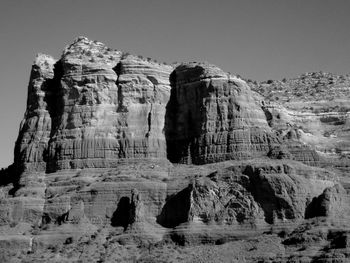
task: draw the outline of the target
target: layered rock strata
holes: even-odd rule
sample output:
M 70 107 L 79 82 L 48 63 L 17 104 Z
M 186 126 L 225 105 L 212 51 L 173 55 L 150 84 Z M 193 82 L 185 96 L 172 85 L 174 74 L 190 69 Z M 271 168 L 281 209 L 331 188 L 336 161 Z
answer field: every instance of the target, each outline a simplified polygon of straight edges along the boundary
M 285 134 L 293 129 L 298 135 L 297 140 L 314 148 L 323 159 L 316 161 L 319 165 L 333 166 L 340 169 L 345 174 L 349 172 L 349 125 L 350 113 L 349 103 L 350 79 L 348 75 L 344 76 L 322 72 L 315 72 L 313 73 L 306 73 L 294 78 L 277 81 L 271 80 L 257 84 L 250 82 L 249 85 L 256 91 L 263 95 L 265 102 L 264 108 L 266 113 L 269 117 L 269 122 L 272 129 Z
M 16 143 L 15 152 L 15 158 L 14 162 L 18 171 L 21 172 L 25 170 L 32 171 L 46 171 L 47 152 L 51 134 L 52 126 L 52 120 L 50 104 L 52 103 L 56 91 L 55 88 L 59 80 L 55 76 L 55 65 L 56 61 L 52 57 L 42 54 L 38 54 L 32 67 L 28 89 L 27 109 L 23 120 L 20 126 L 20 132 Z
M 275 244 L 276 253 L 265 258 L 283 261 L 296 252 L 289 246 L 313 238 L 315 234 L 302 229 L 305 225 L 326 221 L 321 232 L 322 252 L 348 247 L 349 199 L 345 189 L 340 184 L 346 176 L 335 169 L 330 169 L 320 156 L 320 142 L 308 140 L 307 126 L 312 135 L 318 128 L 305 120 L 314 119 L 314 115 L 296 114 L 292 108 L 273 103 L 250 89 L 246 82 L 206 63 L 183 63 L 176 68 L 107 48 L 101 43 L 81 37 L 64 50 L 62 57 L 57 61 L 47 55 L 38 55 L 33 66 L 29 85 L 27 109 L 16 144 L 14 164 L 0 171 L 0 261 L 10 245 L 34 257 L 42 252 L 57 249 L 63 246 L 69 250 L 60 249 L 59 255 L 71 254 L 70 247 L 79 246 L 78 260 L 93 261 L 123 258 L 113 252 L 135 246 L 136 253 L 147 246 L 150 254 L 153 245 L 172 244 L 221 244 L 240 239 L 255 243 L 253 237 L 263 234 L 262 240 Z M 320 121 L 332 127 L 341 127 L 341 142 L 346 142 L 348 119 L 347 112 L 341 119 L 330 115 Z M 86 256 L 94 249 L 99 251 L 99 258 Z M 346 144 L 340 153 L 346 156 Z M 254 245 L 248 249 L 250 254 L 255 249 Z M 330 226 L 338 227 L 333 234 Z
M 222 162 L 220 166 L 206 166 L 206 175 L 194 175 L 185 188 L 179 188 L 177 192 L 170 192 L 161 212 L 157 218 L 157 222 L 165 227 L 170 228 L 169 234 L 172 240 L 181 244 L 215 243 L 221 240 L 234 240 L 238 238 L 246 238 L 269 230 L 272 226 L 277 229 L 289 228 L 299 224 L 309 215 L 309 211 L 317 212 L 314 203 L 323 197 L 325 188 L 345 190 L 340 186 L 336 184 L 334 174 L 320 168 L 312 167 L 293 161 L 280 160 L 271 161 L 267 159 L 255 159 L 248 161 L 227 162 L 225 167 Z M 337 205 L 341 205 L 342 199 L 333 198 Z M 348 210 L 344 210 L 344 216 L 350 216 Z M 336 205 L 332 205 L 331 209 L 335 209 Z M 174 184 L 170 181 L 168 187 Z
M 28 103 L 25 117 L 21 125 L 20 134 L 16 143 L 15 162 L 20 168 L 20 172 L 29 170 L 52 172 L 58 170 L 67 169 L 103 167 L 115 167 L 120 159 L 130 159 L 149 158 L 166 159 L 166 149 L 165 138 L 162 132 L 164 124 L 165 106 L 169 96 L 169 83 L 168 76 L 173 68 L 110 49 L 101 43 L 83 38 L 78 38 L 74 43 L 66 48 L 60 60 L 56 62 L 53 58 L 43 55 L 39 55 L 33 67 L 29 86 Z
M 212 65 L 200 63 L 187 63 L 179 66 L 175 69 L 170 78 L 172 88 L 170 100 L 167 107 L 166 126 L 166 132 L 169 161 L 199 164 L 222 161 L 232 159 L 244 159 L 266 155 L 274 141 L 272 136 L 263 111 L 255 101 L 248 85 L 243 81 L 224 72 L 220 69 Z

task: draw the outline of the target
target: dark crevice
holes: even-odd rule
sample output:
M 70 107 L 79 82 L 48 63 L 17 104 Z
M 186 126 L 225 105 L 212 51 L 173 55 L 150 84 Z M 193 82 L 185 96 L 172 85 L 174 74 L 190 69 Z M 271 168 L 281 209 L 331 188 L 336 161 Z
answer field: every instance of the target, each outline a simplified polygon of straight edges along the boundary
M 12 183 L 13 183 L 13 176 L 15 171 L 14 167 L 14 163 L 6 168 L 2 168 L 0 171 L 0 186 L 4 186 L 9 184 Z
M 267 122 L 270 127 L 272 126 L 273 117 L 271 113 L 267 108 L 263 106 L 264 107 L 261 107 L 265 115 Z
M 305 219 L 308 219 L 316 217 L 320 215 L 321 214 L 319 210 L 320 206 L 319 205 L 319 198 L 315 196 L 309 204 L 307 204 L 305 211 L 305 216 L 304 214 Z
M 133 203 L 131 202 L 129 197 L 124 196 L 120 199 L 116 209 L 112 216 L 111 221 L 111 225 L 115 227 L 119 226 L 124 228 L 125 231 L 129 225 L 133 223 L 133 214 L 135 214 L 135 208 Z
M 148 132 L 146 134 L 147 139 L 150 135 L 151 133 L 151 128 L 152 124 L 151 126 L 152 120 L 152 115 L 153 105 L 151 102 L 151 108 L 148 114 L 147 120 L 148 124 Z
M 9 195 L 14 195 L 16 191 L 20 188 L 19 181 L 20 177 L 20 173 L 17 172 L 14 164 L 12 164 L 6 168 L 1 169 L 0 172 L 0 186 L 5 186 L 11 184 L 13 185 L 13 188 L 9 190 Z
M 169 101 L 166 107 L 165 122 L 164 133 L 165 133 L 167 148 L 167 157 L 170 162 L 175 163 L 192 163 L 192 159 L 194 146 L 194 135 L 196 127 L 194 124 L 191 112 L 189 110 L 187 115 L 185 116 L 186 120 L 186 129 L 185 134 L 178 134 L 185 131 L 178 132 L 179 125 L 179 106 L 178 99 L 176 93 L 176 73 L 177 72 L 173 71 L 170 76 L 171 92 Z
M 56 222 L 56 224 L 61 225 L 67 222 L 69 217 L 69 211 L 57 217 Z
M 174 140 L 177 136 L 177 128 L 178 126 L 177 121 L 177 117 L 178 113 L 177 110 L 179 107 L 177 99 L 175 87 L 176 81 L 176 73 L 174 70 L 170 75 L 170 81 L 171 87 L 170 94 L 170 98 L 166 106 L 165 121 L 164 131 L 166 139 L 167 153 L 167 157 L 170 162 L 176 163 L 180 161 L 181 156 L 178 151 L 179 146 L 181 144 Z
M 122 64 L 120 61 L 113 69 L 117 75 L 117 79 L 115 84 L 116 84 L 118 91 L 117 90 L 118 98 L 118 103 L 117 112 L 126 112 L 127 110 L 127 109 L 124 104 L 124 97 L 122 87 L 120 84 L 120 80 L 119 80 L 121 73 L 122 68 Z
M 44 100 L 46 101 L 48 109 L 50 115 L 52 120 L 52 124 L 50 138 L 56 133 L 59 127 L 60 117 L 62 116 L 63 112 L 63 94 L 61 94 L 61 81 L 63 74 L 63 66 L 61 61 L 58 61 L 54 66 L 54 78 L 49 80 L 47 80 L 47 87 L 48 87 Z
M 165 121 L 165 125 L 164 129 L 165 133 L 167 148 L 167 157 L 170 162 L 175 163 L 182 163 L 199 165 L 205 163 L 205 156 L 200 151 L 201 137 L 205 132 L 205 128 L 203 124 L 207 123 L 207 104 L 210 103 L 211 98 L 210 93 L 217 92 L 211 80 L 208 86 L 204 81 L 194 88 L 194 95 L 191 102 L 186 101 L 191 98 L 186 93 L 188 90 L 177 83 L 177 73 L 175 69 L 170 75 L 170 83 L 171 89 L 170 98 L 166 108 Z M 189 103 L 190 107 L 182 107 L 182 103 Z M 183 98 L 178 98 L 178 93 L 182 94 Z M 220 115 L 220 109 L 218 109 L 218 115 Z M 194 71 L 199 69 L 195 68 Z
M 47 88 L 44 99 L 47 104 L 47 108 L 51 118 L 51 126 L 50 139 L 48 143 L 47 147 L 44 151 L 43 158 L 46 163 L 46 172 L 48 173 L 56 171 L 55 162 L 55 156 L 50 156 L 50 152 L 49 148 L 51 143 L 59 128 L 64 109 L 63 105 L 64 105 L 62 92 L 61 87 L 61 81 L 63 74 L 63 67 L 62 62 L 60 59 L 54 66 L 54 78 L 47 80 Z
M 259 170 L 249 165 L 250 166 L 247 166 L 243 172 L 243 174 L 248 176 L 250 181 L 249 189 L 253 196 L 255 201 L 260 205 L 264 212 L 265 221 L 270 224 L 273 224 L 274 219 L 273 216 L 273 211 L 274 201 L 270 200 L 273 197 L 269 195 L 261 188 L 265 187 L 266 183 L 261 180 Z M 268 190 L 272 191 L 272 188 Z
M 163 208 L 162 209 L 161 213 L 157 218 L 157 222 L 164 227 L 170 228 L 174 228 L 182 223 L 188 222 L 190 216 L 189 213 L 191 205 L 191 201 L 192 185 L 191 185 L 174 195 L 168 198 Z
M 260 205 L 264 212 L 265 221 L 270 224 L 273 224 L 276 218 L 283 219 L 281 218 L 294 219 L 295 217 L 292 207 L 282 198 L 277 197 L 275 191 L 271 186 L 270 183 L 261 173 L 260 170 L 248 165 L 243 172 L 243 174 L 248 176 L 250 181 L 249 191 L 251 192 L 255 201 Z

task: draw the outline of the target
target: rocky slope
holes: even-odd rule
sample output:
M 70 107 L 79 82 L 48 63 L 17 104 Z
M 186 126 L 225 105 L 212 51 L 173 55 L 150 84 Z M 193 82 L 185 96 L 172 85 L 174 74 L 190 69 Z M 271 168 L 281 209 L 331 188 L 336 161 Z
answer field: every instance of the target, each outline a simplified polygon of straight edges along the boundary
M 174 162 L 183 162 L 199 164 L 223 161 L 231 159 L 243 159 L 266 155 L 274 141 L 272 136 L 263 111 L 254 100 L 249 87 L 243 81 L 229 75 L 213 65 L 194 63 L 179 65 L 171 75 L 172 94 L 167 109 L 167 127 L 166 133 L 168 145 L 169 159 Z
M 302 109 L 299 99 L 293 96 L 282 104 L 274 102 L 273 90 L 277 84 L 292 92 L 298 80 L 252 84 L 207 63 L 183 63 L 174 68 L 109 48 L 99 42 L 80 37 L 67 47 L 59 60 L 43 54 L 38 55 L 33 65 L 28 90 L 27 108 L 16 143 L 14 164 L 0 171 L 0 259 L 4 262 L 77 262 L 320 262 L 331 262 L 335 257 L 347 259 L 350 254 L 348 221 L 350 217 L 347 176 L 347 155 L 349 117 L 347 108 L 342 109 L 341 123 L 323 120 L 332 117 Z M 336 132 L 342 148 L 331 155 L 328 151 L 330 145 L 323 132 L 327 129 Z M 311 103 L 326 106 L 316 96 L 306 98 Z M 341 97 L 344 105 L 348 98 L 345 92 Z M 330 160 L 338 160 L 333 167 Z M 302 250 L 306 245 L 313 248 Z
M 287 134 L 293 131 L 297 140 L 307 145 L 311 145 L 317 152 L 320 157 L 320 165 L 338 170 L 346 178 L 342 178 L 347 182 L 346 176 L 350 171 L 350 153 L 349 149 L 350 145 L 349 129 L 350 108 L 349 104 L 350 96 L 350 77 L 321 72 L 305 73 L 296 78 L 279 81 L 273 81 L 271 80 L 257 84 L 249 83 L 253 90 L 257 91 L 264 96 L 264 103 L 263 107 L 268 119 L 270 125 L 272 129 L 280 133 Z

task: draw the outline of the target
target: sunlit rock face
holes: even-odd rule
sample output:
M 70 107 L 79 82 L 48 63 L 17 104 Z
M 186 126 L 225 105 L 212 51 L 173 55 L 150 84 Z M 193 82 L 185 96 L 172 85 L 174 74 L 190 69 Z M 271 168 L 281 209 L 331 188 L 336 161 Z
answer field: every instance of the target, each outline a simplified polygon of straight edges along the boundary
M 262 94 L 252 91 L 245 81 L 207 63 L 186 63 L 173 67 L 109 48 L 99 42 L 80 37 L 63 51 L 62 57 L 58 60 L 46 55 L 38 55 L 32 68 L 28 91 L 27 107 L 15 148 L 15 163 L 0 171 L 0 261 L 9 262 L 17 249 L 24 262 L 30 257 L 36 262 L 47 254 L 46 263 L 54 259 L 93 262 L 100 259 L 110 262 L 124 260 L 119 252 L 134 247 L 130 252 L 132 257 L 141 251 L 160 251 L 168 246 L 201 244 L 210 251 L 208 244 L 226 244 L 216 247 L 218 251 L 224 247 L 237 249 L 237 255 L 245 249 L 230 242 L 235 240 L 246 244 L 248 253 L 256 253 L 262 261 L 260 250 L 255 252 L 257 238 L 273 239 L 279 249 L 278 255 L 268 255 L 268 261 L 284 262 L 291 255 L 298 254 L 308 246 L 327 251 L 339 243 L 341 249 L 348 247 L 349 197 L 347 193 L 350 184 L 345 170 L 339 173 L 336 163 L 330 167 L 320 156 L 321 148 L 331 149 L 330 139 L 338 144 L 336 155 L 342 154 L 347 165 L 349 125 L 345 92 L 342 111 L 316 113 L 304 108 L 305 101 L 298 103 L 299 97 L 283 106 L 263 96 L 267 90 L 259 90 Z M 303 225 L 318 223 L 324 224 L 322 231 L 303 230 Z M 199 257 L 190 262 L 208 261 Z M 325 102 L 319 102 L 322 107 L 331 107 Z M 160 259 L 148 258 L 152 263 Z M 87 256 L 90 252 L 100 256 Z M 270 252 L 270 247 L 262 250 Z M 328 136 L 329 141 L 322 140 Z
M 168 147 L 168 158 L 173 162 L 178 162 L 200 164 L 222 161 L 232 159 L 243 159 L 265 155 L 268 151 L 273 139 L 263 111 L 255 101 L 248 85 L 243 81 L 224 72 L 215 66 L 203 63 L 187 63 L 177 67 L 171 75 L 171 82 L 172 90 L 169 104 L 167 108 L 166 125 L 166 132 Z
M 147 158 L 166 159 L 166 144 L 163 132 L 165 111 L 165 107 L 170 95 L 169 76 L 173 67 L 149 61 L 114 50 L 107 48 L 104 44 L 84 38 L 78 38 L 75 42 L 66 48 L 60 60 L 56 62 L 53 58 L 43 55 L 38 56 L 33 67 L 29 88 L 28 104 L 26 114 L 21 126 L 20 136 L 17 141 L 16 154 L 16 162 L 22 170 L 38 169 L 50 172 L 65 169 L 104 167 L 115 167 L 120 159 L 132 159 Z

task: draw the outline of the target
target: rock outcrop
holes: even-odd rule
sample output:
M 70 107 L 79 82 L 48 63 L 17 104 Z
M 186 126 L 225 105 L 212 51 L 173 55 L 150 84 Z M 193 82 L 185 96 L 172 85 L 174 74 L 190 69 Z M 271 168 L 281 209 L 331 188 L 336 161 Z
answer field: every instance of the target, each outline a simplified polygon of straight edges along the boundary
M 214 243 L 233 240 L 239 237 L 244 238 L 268 231 L 271 226 L 281 229 L 297 225 L 304 220 L 310 210 L 312 200 L 321 195 L 325 188 L 334 188 L 334 174 L 323 169 L 304 165 L 296 161 L 284 160 L 274 161 L 254 159 L 250 161 L 228 162 L 227 167 L 209 166 L 205 176 L 195 176 L 189 183 L 187 187 L 169 196 L 157 220 L 158 223 L 165 227 L 175 229 L 170 232 L 171 239 L 180 244 Z M 318 208 L 312 207 L 311 211 L 316 212 Z M 340 199 L 334 202 L 339 205 Z
M 322 112 L 304 108 L 305 101 L 299 103 L 300 96 L 280 97 L 284 104 L 273 102 L 275 97 L 271 89 L 277 81 L 253 85 L 208 63 L 183 63 L 174 67 L 111 49 L 99 42 L 80 37 L 65 49 L 59 61 L 42 53 L 38 55 L 32 68 L 28 91 L 27 108 L 15 146 L 14 164 L 0 171 L 0 260 L 6 262 L 13 250 L 19 258 L 34 261 L 43 255 L 46 261 L 71 260 L 87 262 L 136 261 L 146 254 L 144 259 L 153 262 L 164 258 L 164 250 L 171 255 L 181 250 L 185 255 L 175 255 L 171 260 L 188 262 L 186 248 L 176 246 L 197 244 L 198 253 L 191 249 L 189 262 L 223 262 L 225 257 L 242 262 L 270 262 L 295 262 L 300 254 L 312 262 L 337 254 L 346 258 L 349 239 L 350 202 L 347 193 L 349 186 L 347 159 L 349 113 L 345 105 L 348 100 L 344 92 L 341 110 Z M 327 102 L 321 101 L 314 93 L 312 105 L 325 106 Z M 300 83 L 286 80 L 282 87 L 300 87 Z M 313 244 L 312 249 L 303 251 L 301 246 Z M 315 225 L 315 232 L 310 225 Z
M 38 56 L 33 67 L 29 87 L 28 103 L 25 117 L 21 125 L 21 131 L 16 144 L 15 163 L 19 166 L 20 172 L 31 170 L 53 172 L 58 170 L 67 169 L 103 167 L 115 167 L 120 159 L 134 159 L 147 158 L 166 159 L 166 147 L 165 138 L 162 131 L 164 126 L 165 105 L 168 100 L 170 87 L 168 77 L 172 69 L 171 66 L 162 65 L 110 49 L 101 43 L 83 38 L 79 38 L 65 49 L 61 59 L 56 62 L 53 58 L 43 55 Z
M 243 81 L 224 72 L 215 66 L 201 63 L 187 63 L 179 66 L 175 69 L 170 78 L 172 89 L 170 100 L 167 107 L 166 126 L 166 132 L 168 151 L 168 159 L 174 162 L 201 164 L 220 161 L 252 158 L 265 155 L 269 152 L 270 145 L 274 143 L 274 138 L 271 133 L 263 111 L 255 101 L 248 85 Z
M 317 197 L 315 197 L 309 205 L 308 209 L 309 213 L 306 214 L 307 217 L 327 217 L 336 218 L 341 215 L 345 215 L 349 213 L 349 206 L 348 202 L 349 202 L 346 192 L 342 186 L 337 184 L 332 187 L 329 187 L 324 190 L 322 194 Z
M 298 136 L 294 139 L 316 150 L 321 159 L 313 161 L 318 165 L 334 166 L 340 169 L 345 174 L 349 172 L 350 163 L 349 152 L 349 131 L 350 110 L 349 106 L 350 96 L 350 79 L 348 75 L 344 76 L 329 73 L 319 72 L 314 73 L 305 73 L 295 78 L 278 81 L 271 80 L 257 84 L 249 83 L 252 89 L 262 94 L 265 100 L 264 109 L 269 119 L 269 123 L 272 128 L 280 133 L 285 134 L 292 132 Z M 313 159 L 310 152 L 306 159 Z M 302 155 L 298 157 L 302 161 L 303 157 Z M 294 151 L 299 151 L 298 146 Z
M 52 102 L 56 92 L 56 87 L 59 81 L 55 76 L 55 65 L 56 61 L 50 56 L 42 54 L 38 54 L 32 67 L 28 89 L 27 109 L 23 120 L 20 126 L 20 132 L 16 143 L 15 152 L 15 158 L 14 162 L 19 173 L 26 170 L 31 171 L 46 171 L 47 152 L 51 134 L 52 124 L 52 118 L 51 114 L 53 109 L 50 105 Z

